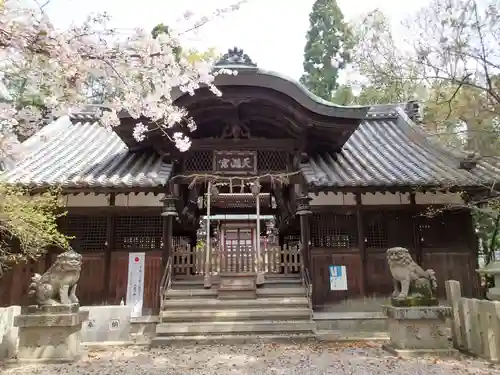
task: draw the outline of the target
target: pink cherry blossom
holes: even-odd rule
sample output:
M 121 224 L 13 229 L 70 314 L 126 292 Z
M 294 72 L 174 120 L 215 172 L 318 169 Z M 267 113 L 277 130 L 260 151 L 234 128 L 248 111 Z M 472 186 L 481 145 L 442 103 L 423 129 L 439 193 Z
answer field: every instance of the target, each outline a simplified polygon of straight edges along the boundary
M 56 29 L 40 6 L 35 2 L 29 6 L 25 0 L 4 0 L 0 5 L 0 130 L 3 139 L 12 139 L 7 134 L 29 134 L 45 122 L 74 110 L 83 108 L 90 103 L 104 104 L 109 110 L 103 110 L 102 125 L 109 128 L 121 123 L 117 114 L 124 111 L 138 121 L 132 136 L 142 141 L 150 130 L 159 129 L 181 150 L 186 151 L 191 144 L 188 133 L 197 128 L 185 109 L 173 104 L 172 89 L 176 87 L 192 96 L 199 87 L 208 87 L 216 95 L 222 95 L 214 85 L 214 79 L 216 74 L 236 74 L 230 70 L 214 71 L 213 61 L 193 61 L 180 51 L 179 36 L 173 29 L 154 38 L 149 31 L 139 29 L 125 35 L 108 27 L 109 18 L 107 14 L 90 14 L 85 22 L 65 30 Z M 215 16 L 237 9 L 243 0 L 227 9 L 217 10 Z M 203 17 L 193 24 L 192 30 L 209 21 L 211 17 Z M 186 124 L 182 132 L 170 133 L 170 129 L 179 123 Z M 147 117 L 152 121 L 146 124 L 138 119 Z

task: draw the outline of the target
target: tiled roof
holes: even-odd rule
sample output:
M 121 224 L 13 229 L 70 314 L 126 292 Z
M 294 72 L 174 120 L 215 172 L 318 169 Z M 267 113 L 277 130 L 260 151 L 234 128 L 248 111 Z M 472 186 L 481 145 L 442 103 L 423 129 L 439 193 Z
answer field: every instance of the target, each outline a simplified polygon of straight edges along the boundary
M 320 188 L 329 187 L 343 187 L 438 186 L 442 187 L 461 186 L 482 186 L 496 183 L 500 175 L 500 160 L 485 159 L 478 162 L 476 167 L 469 171 L 460 168 L 460 162 L 467 156 L 445 148 L 442 144 L 435 142 L 419 127 L 410 120 L 403 110 L 394 106 L 378 106 L 373 108 L 339 153 L 324 153 L 311 156 L 308 162 L 301 165 L 301 171 L 310 185 Z M 115 132 L 106 130 L 97 123 L 94 115 L 79 114 L 72 118 L 64 117 L 48 125 L 23 143 L 27 156 L 13 168 L 8 170 L 0 176 L 4 181 L 35 187 L 61 185 L 68 188 L 75 187 L 153 187 L 165 185 L 170 177 L 172 165 L 166 162 L 154 151 L 130 152 Z
M 149 151 L 136 154 L 129 151 L 121 139 L 112 131 L 107 130 L 98 124 L 93 117 L 82 115 L 72 121 L 66 116 L 61 118 L 48 125 L 23 143 L 26 150 L 26 157 L 13 168 L 0 177 L 5 181 L 14 184 L 18 183 L 34 187 L 39 187 L 59 185 L 66 187 L 152 187 L 164 185 L 168 181 L 172 169 L 172 165 L 163 161 L 159 154 L 153 151 Z
M 447 149 L 443 145 L 431 140 L 429 136 L 409 119 L 400 108 L 390 111 L 384 106 L 385 113 L 380 112 L 381 107 L 370 113 L 346 143 L 340 153 L 327 153 L 312 156 L 307 163 L 301 164 L 301 171 L 310 185 L 318 187 L 393 186 L 479 186 L 496 182 L 500 174 L 500 164 L 487 162 L 482 160 L 470 171 L 460 168 L 460 161 L 466 156 Z

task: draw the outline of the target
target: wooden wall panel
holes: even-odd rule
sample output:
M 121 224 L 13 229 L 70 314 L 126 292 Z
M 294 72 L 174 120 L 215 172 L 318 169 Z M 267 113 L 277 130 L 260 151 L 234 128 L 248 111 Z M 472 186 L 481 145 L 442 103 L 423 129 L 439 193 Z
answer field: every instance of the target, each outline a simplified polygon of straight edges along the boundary
M 45 257 L 43 257 L 37 262 L 32 261 L 25 263 L 23 262 L 14 266 L 9 270 L 6 273 L 2 279 L 0 279 L 0 287 L 1 291 L 0 298 L 0 306 L 23 305 L 21 306 L 31 304 L 31 300 L 28 296 L 28 290 L 31 278 L 35 273 L 43 273 L 45 270 Z
M 475 270 L 477 261 L 471 252 L 452 252 L 448 249 L 424 249 L 423 253 L 422 266 L 425 269 L 432 269 L 435 271 L 438 283 L 438 297 L 445 297 L 445 280 L 456 280 L 460 282 L 462 287 L 462 293 L 464 297 L 479 297 L 480 293 L 479 278 Z
M 146 253 L 145 268 L 145 279 L 144 286 L 145 290 L 144 297 L 144 307 L 152 309 L 155 311 L 159 310 L 160 305 L 159 294 L 161 279 L 163 274 L 162 263 L 162 252 L 158 250 L 159 251 L 151 251 Z
M 110 285 L 109 290 L 109 294 L 107 297 L 109 304 L 119 304 L 121 300 L 126 301 L 127 288 L 128 270 L 128 265 L 129 253 L 124 251 L 114 252 L 111 255 Z
M 76 292 L 82 306 L 85 305 L 98 305 L 105 302 L 104 285 L 105 259 L 105 252 L 96 252 L 94 253 L 86 253 L 82 254 L 82 269 Z
M 337 249 L 327 249 L 313 248 L 311 252 L 311 266 L 312 270 L 311 275 L 313 287 L 313 305 L 319 307 L 326 303 L 336 302 L 351 297 L 360 295 L 362 290 L 361 279 L 361 258 L 358 250 L 346 252 L 345 249 L 342 253 Z M 348 287 L 348 291 L 331 291 L 329 280 L 329 265 L 345 265 L 347 274 Z
M 392 278 L 386 258 L 385 250 L 380 250 L 368 249 L 366 257 L 366 264 L 367 290 L 366 292 L 367 296 L 376 295 L 388 296 L 392 291 L 393 287 Z

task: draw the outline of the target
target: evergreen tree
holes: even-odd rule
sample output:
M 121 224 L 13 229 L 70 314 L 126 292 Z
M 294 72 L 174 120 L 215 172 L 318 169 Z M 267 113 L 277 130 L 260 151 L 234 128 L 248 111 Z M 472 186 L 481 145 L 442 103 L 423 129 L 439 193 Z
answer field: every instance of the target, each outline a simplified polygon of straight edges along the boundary
M 335 91 L 338 87 L 337 81 L 338 73 L 346 64 L 350 62 L 350 54 L 349 52 L 352 47 L 351 33 L 347 25 L 344 21 L 343 15 L 335 0 L 316 0 L 310 15 L 310 28 L 307 34 L 307 41 L 304 50 L 304 74 L 300 80 L 310 91 L 322 98 L 328 100 L 332 100 Z

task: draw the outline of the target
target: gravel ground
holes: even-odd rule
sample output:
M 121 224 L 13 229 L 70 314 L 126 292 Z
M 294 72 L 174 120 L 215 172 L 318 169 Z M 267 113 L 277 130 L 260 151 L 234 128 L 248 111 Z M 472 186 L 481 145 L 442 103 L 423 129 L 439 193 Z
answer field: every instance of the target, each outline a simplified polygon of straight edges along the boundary
M 402 360 L 389 355 L 374 344 L 356 344 L 342 345 L 329 343 L 271 344 L 260 344 L 228 345 L 187 345 L 149 350 L 141 347 L 119 348 L 102 351 L 90 351 L 86 357 L 77 363 L 66 365 L 36 365 L 0 368 L 0 374 L 23 374 L 56 375 L 60 374 L 139 375 L 210 375 L 243 374 L 278 375 L 309 374 L 313 375 L 328 374 L 337 375 L 348 374 L 421 375 L 444 374 L 500 374 L 500 367 L 487 364 L 482 361 L 466 358 L 459 360 L 433 358 L 414 360 Z

